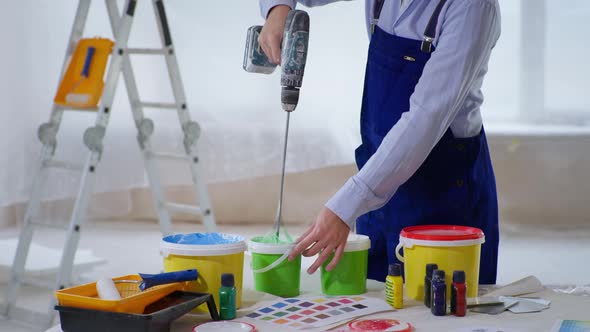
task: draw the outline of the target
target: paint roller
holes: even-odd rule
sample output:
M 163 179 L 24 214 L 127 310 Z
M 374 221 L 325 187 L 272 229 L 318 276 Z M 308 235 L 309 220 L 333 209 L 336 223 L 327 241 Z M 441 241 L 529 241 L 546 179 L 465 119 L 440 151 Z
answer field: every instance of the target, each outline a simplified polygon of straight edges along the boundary
M 196 269 L 156 274 L 139 274 L 142 280 L 115 280 L 108 278 L 99 279 L 96 283 L 96 287 L 99 298 L 105 300 L 120 300 L 122 297 L 119 289 L 115 284 L 124 284 L 131 285 L 135 289 L 139 288 L 140 292 L 155 286 L 178 282 L 193 281 L 198 279 L 198 273 Z
M 96 283 L 96 287 L 99 298 L 105 300 L 120 300 L 121 296 L 113 280 L 109 278 L 99 279 Z
M 76 93 L 76 89 L 89 77 L 90 68 L 92 61 L 92 59 L 96 51 L 96 47 L 89 46 L 86 55 L 84 63 L 82 70 L 80 74 L 80 79 L 75 83 L 73 87 L 67 95 L 65 99 L 67 104 L 75 105 L 76 104 L 87 104 L 91 98 L 90 94 L 84 93 Z

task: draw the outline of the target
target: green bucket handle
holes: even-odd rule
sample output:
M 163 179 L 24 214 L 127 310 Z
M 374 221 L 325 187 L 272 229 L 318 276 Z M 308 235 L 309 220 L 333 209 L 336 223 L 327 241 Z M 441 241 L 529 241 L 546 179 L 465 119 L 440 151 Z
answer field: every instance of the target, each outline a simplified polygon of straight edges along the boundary
M 293 249 L 290 249 L 287 251 L 280 257 L 272 263 L 260 269 L 254 270 L 252 271 L 255 273 L 264 273 L 274 268 L 283 262 L 288 257 L 292 250 Z

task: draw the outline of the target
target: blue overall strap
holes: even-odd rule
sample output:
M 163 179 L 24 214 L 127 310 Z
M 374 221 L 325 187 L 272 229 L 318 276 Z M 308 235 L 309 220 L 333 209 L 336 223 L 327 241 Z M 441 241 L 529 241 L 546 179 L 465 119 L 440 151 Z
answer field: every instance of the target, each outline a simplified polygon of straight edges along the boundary
M 432 15 L 426 28 L 424 32 L 423 40 L 421 46 L 421 51 L 426 53 L 430 53 L 432 49 L 432 44 L 436 35 L 436 27 L 438 23 L 438 19 L 441 11 L 443 7 L 447 0 L 440 0 Z
M 373 34 L 378 22 L 382 9 L 385 0 L 375 0 L 374 3 L 372 17 L 370 24 L 371 22 L 371 34 Z

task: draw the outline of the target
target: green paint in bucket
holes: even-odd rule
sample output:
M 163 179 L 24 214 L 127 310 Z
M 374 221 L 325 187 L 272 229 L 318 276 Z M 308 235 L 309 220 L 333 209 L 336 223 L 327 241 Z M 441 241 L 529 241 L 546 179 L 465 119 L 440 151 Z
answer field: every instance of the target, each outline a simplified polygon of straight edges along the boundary
M 326 267 L 333 257 L 333 255 L 322 265 L 321 272 L 321 278 L 322 292 L 326 295 L 336 296 L 345 295 L 358 295 L 366 292 L 366 286 L 368 262 L 368 250 L 370 247 L 370 240 L 366 235 L 350 234 L 344 252 L 337 266 L 331 271 L 326 271 Z
M 290 262 L 287 258 L 288 253 L 294 248 L 295 244 L 281 241 L 270 241 L 265 237 L 260 236 L 252 238 L 249 242 L 248 246 L 252 256 L 252 268 L 254 275 L 255 290 L 282 297 L 293 297 L 300 295 L 300 283 L 301 255 Z

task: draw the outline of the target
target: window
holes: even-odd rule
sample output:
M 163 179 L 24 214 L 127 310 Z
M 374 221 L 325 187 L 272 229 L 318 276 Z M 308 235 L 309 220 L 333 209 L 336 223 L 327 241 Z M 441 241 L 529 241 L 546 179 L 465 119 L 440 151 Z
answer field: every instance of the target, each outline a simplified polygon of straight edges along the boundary
M 588 41 L 590 29 L 590 3 L 586 0 L 561 1 L 555 0 L 500 0 L 502 15 L 502 35 L 492 55 L 487 76 L 483 88 L 486 99 L 483 108 L 483 117 L 492 122 L 518 122 L 544 124 L 579 125 L 590 125 L 590 60 L 590 48 Z

